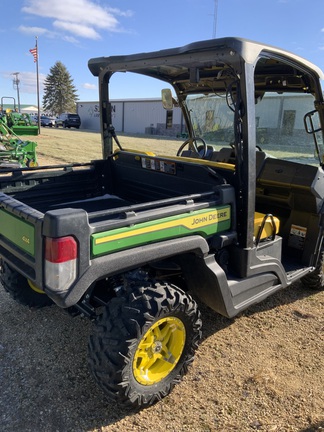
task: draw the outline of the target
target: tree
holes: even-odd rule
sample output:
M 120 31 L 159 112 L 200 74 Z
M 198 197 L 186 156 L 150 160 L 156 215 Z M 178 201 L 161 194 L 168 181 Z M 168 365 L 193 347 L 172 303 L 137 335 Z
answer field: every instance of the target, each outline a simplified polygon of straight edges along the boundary
M 52 113 L 53 114 L 59 115 L 64 112 L 76 112 L 76 102 L 79 98 L 78 97 L 77 92 L 70 74 L 61 61 L 57 61 L 54 66 L 50 68 L 50 72 L 47 76 L 44 82 L 44 87 L 43 106 L 44 110 Z

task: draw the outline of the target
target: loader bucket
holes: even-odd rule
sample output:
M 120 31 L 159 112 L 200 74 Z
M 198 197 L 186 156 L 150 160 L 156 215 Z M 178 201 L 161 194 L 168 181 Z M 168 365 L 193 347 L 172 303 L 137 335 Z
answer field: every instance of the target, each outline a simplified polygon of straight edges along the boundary
M 34 136 L 38 135 L 39 129 L 38 131 L 38 126 L 30 125 L 13 125 L 11 128 L 11 129 L 15 134 L 19 136 L 23 135 L 27 135 Z

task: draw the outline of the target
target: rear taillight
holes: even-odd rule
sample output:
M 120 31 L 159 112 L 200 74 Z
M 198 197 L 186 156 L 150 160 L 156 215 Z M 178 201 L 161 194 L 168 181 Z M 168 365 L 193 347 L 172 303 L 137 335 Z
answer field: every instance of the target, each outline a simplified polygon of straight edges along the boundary
M 67 237 L 53 238 L 46 237 L 45 242 L 45 285 L 50 289 L 57 291 L 63 291 L 69 288 L 69 287 L 76 278 L 78 247 L 76 240 L 71 236 L 65 236 Z

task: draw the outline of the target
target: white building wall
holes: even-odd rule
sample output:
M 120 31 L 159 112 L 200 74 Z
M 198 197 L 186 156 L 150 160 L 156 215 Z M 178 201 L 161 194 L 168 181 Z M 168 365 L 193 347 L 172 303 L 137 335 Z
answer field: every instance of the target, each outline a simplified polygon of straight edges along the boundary
M 163 107 L 160 99 L 140 99 L 138 100 L 112 100 L 112 112 L 113 122 L 116 132 L 122 132 L 132 134 L 153 134 L 173 136 L 179 135 L 185 131 L 183 120 L 180 108 L 174 108 L 173 113 L 172 130 L 166 128 L 166 120 L 167 112 Z M 313 98 L 309 95 L 292 95 L 285 97 L 283 101 L 274 95 L 264 97 L 269 99 L 267 106 L 263 108 L 262 103 L 256 106 L 259 128 L 271 128 L 276 129 L 282 121 L 284 111 L 289 110 L 296 110 L 295 128 L 303 129 L 303 115 L 308 103 L 309 105 L 309 110 L 313 110 Z M 100 121 L 99 102 L 77 102 L 77 111 L 81 118 L 81 129 L 100 131 Z
M 281 98 L 274 95 L 266 95 L 263 99 L 267 99 L 267 103 L 262 106 L 262 102 L 258 105 L 256 107 L 258 122 L 257 126 L 261 128 L 270 128 L 275 129 L 282 124 L 284 113 L 286 111 L 295 111 L 296 115 L 294 128 L 299 129 L 304 129 L 304 123 L 303 119 L 305 112 L 310 111 L 314 109 L 314 100 L 313 96 L 306 94 L 302 95 L 292 94 Z
M 166 112 L 162 106 L 161 101 L 152 101 L 144 102 L 135 101 L 125 103 L 125 117 L 124 115 L 125 129 L 130 133 L 144 133 L 151 128 L 156 128 L 157 124 L 166 122 Z
M 287 97 L 285 98 L 283 106 L 283 111 L 296 111 L 295 126 L 296 129 L 304 129 L 304 113 L 314 110 L 314 98 L 311 96 L 306 94 L 304 95 L 299 95 Z M 300 107 L 303 109 L 298 109 Z
M 116 132 L 121 132 L 133 134 L 142 134 L 149 133 L 154 134 L 158 131 L 169 135 L 168 130 L 165 128 L 167 112 L 163 107 L 160 99 L 152 100 L 112 100 L 112 119 Z M 81 129 L 100 131 L 100 121 L 99 102 L 77 102 L 77 112 L 81 119 Z M 173 125 L 179 129 L 183 128 L 183 121 L 180 108 L 174 108 L 173 113 Z
M 77 102 L 77 112 L 81 119 L 81 129 L 85 129 L 95 131 L 100 131 L 100 115 L 99 102 Z

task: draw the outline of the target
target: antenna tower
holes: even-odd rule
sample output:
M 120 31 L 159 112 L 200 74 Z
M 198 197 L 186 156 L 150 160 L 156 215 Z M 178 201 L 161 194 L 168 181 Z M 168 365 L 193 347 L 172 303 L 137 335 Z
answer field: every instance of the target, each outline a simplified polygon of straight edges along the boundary
M 214 0 L 214 11 L 213 28 L 213 32 L 212 37 L 215 38 L 216 38 L 217 22 L 218 3 L 218 0 Z

